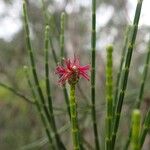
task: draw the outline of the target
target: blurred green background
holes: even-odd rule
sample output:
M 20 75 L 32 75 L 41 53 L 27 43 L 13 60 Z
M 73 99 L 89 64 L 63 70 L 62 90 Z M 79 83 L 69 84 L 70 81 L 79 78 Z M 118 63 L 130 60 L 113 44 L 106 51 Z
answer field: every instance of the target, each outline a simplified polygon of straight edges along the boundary
M 136 6 L 131 5 L 130 1 L 124 0 L 120 1 L 116 0 L 102 0 L 97 2 L 97 54 L 96 67 L 97 71 L 96 80 L 96 90 L 98 126 L 101 137 L 103 134 L 104 124 L 105 98 L 104 100 L 105 82 L 105 49 L 106 45 L 111 43 L 114 44 L 114 79 L 115 81 L 118 69 L 125 31 L 127 24 L 132 23 L 133 13 Z M 29 64 L 29 60 L 24 37 L 24 33 L 22 19 L 22 2 L 19 0 L 1 0 L 0 5 L 0 82 L 6 84 L 32 99 L 32 97 L 23 70 L 23 66 Z M 0 86 L 0 150 L 8 150 L 43 149 L 41 150 L 47 149 L 47 142 L 45 133 L 37 111 L 35 107 L 6 89 Z M 68 57 L 73 56 L 74 53 L 80 56 L 82 64 L 90 63 L 91 59 L 90 47 L 91 31 L 91 0 L 45 0 L 45 8 L 51 17 L 51 35 L 54 48 L 58 57 L 60 56 L 59 36 L 60 28 L 60 14 L 64 11 L 66 12 L 65 37 L 65 51 Z M 131 66 L 131 70 L 125 102 L 122 115 L 119 137 L 123 139 L 118 142 L 117 149 L 123 144 L 129 130 L 131 108 L 136 97 L 139 85 L 145 57 L 150 30 L 149 25 L 145 23 L 141 22 L 136 43 Z M 44 36 L 44 26 L 45 22 L 44 17 L 42 2 L 41 0 L 27 0 L 32 42 L 34 49 L 34 53 L 36 56 L 36 64 L 38 69 L 38 73 L 40 77 L 40 83 L 44 92 L 45 91 L 44 74 L 43 44 Z M 54 111 L 56 118 L 58 128 L 64 130 L 61 134 L 63 140 L 69 148 L 70 145 L 68 125 L 69 121 L 61 87 L 57 86 L 57 80 L 54 74 L 55 64 L 53 60 L 52 54 L 50 51 L 50 75 L 52 92 L 54 107 Z M 90 111 L 90 85 L 84 81 L 81 81 L 77 91 L 79 111 L 79 117 L 81 129 L 84 136 L 87 141 L 92 145 L 93 139 Z M 145 100 L 142 106 L 142 112 L 145 113 L 150 104 L 149 83 L 150 76 L 148 76 L 145 93 Z M 150 143 L 149 135 L 145 143 L 145 150 L 149 150 L 147 146 Z M 90 148 L 87 144 L 87 149 Z

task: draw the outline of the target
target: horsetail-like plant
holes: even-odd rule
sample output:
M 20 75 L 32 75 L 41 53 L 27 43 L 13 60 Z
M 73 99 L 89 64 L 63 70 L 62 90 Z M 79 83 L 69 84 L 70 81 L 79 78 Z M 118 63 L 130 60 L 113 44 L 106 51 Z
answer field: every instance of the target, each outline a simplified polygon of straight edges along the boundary
M 107 52 L 107 56 L 106 71 L 106 97 L 107 109 L 106 124 L 106 130 L 105 145 L 105 149 L 107 150 L 111 150 L 111 145 L 112 131 L 112 127 L 113 111 L 113 77 L 112 73 L 113 65 L 112 57 L 113 47 L 111 45 L 106 48 Z
M 63 144 L 60 140 L 59 138 L 60 138 L 57 131 L 55 120 L 53 112 L 52 100 L 50 87 L 49 72 L 49 64 L 48 60 L 49 56 L 48 53 L 49 55 L 48 51 L 49 47 L 49 27 L 48 24 L 45 28 L 45 45 L 44 43 L 45 47 L 44 49 L 45 53 L 45 76 L 46 90 L 48 102 L 49 110 L 50 114 L 51 122 L 53 128 L 52 128 L 57 139 L 57 142 L 60 142 L 56 144 L 60 145 L 58 146 L 61 147 L 62 149 L 66 149 L 65 148 Z
M 115 112 L 116 107 L 115 109 L 117 103 L 118 97 L 119 87 L 121 80 L 121 76 L 123 68 L 123 66 L 126 54 L 127 47 L 128 43 L 129 35 L 131 28 L 131 26 L 128 26 L 126 30 L 125 35 L 123 46 L 121 57 L 120 63 L 119 70 L 117 74 L 117 78 L 115 88 L 115 92 L 113 104 L 113 109 Z
M 135 102 L 135 107 L 134 105 L 135 109 L 139 109 L 141 105 L 141 103 L 143 99 L 144 90 L 147 77 L 148 73 L 149 64 L 150 60 L 150 38 L 149 40 L 147 50 L 148 50 L 146 56 L 144 67 L 143 74 L 142 72 L 142 77 L 140 86 L 137 98 Z M 127 150 L 129 146 L 131 137 L 131 129 L 130 129 L 128 138 L 125 146 L 124 150 Z
M 35 64 L 34 57 L 31 44 L 30 37 L 30 33 L 28 23 L 27 10 L 26 6 L 26 2 L 27 1 L 23 0 L 23 11 L 24 21 L 24 25 L 26 33 L 26 37 L 27 47 L 30 57 L 31 64 L 31 68 L 34 80 L 36 85 L 36 89 L 39 95 L 41 102 L 42 103 L 45 114 L 49 122 L 49 126 L 50 125 L 52 129 L 54 129 L 53 122 L 53 118 L 51 116 L 47 106 L 46 103 L 42 90 L 39 83 L 39 79 L 38 78 L 36 69 Z M 56 137 L 57 144 L 61 145 L 61 149 L 64 150 L 65 150 L 65 147 L 61 141 L 59 136 L 57 132 L 55 131 L 57 130 L 54 130 L 55 134 L 55 139 Z
M 131 35 L 130 35 L 128 44 L 127 49 L 127 54 L 124 67 L 123 68 L 122 78 L 121 82 L 119 95 L 117 104 L 115 112 L 114 124 L 112 138 L 112 148 L 113 150 L 115 146 L 116 136 L 118 130 L 120 119 L 121 112 L 124 98 L 125 93 L 127 85 L 128 78 L 130 66 L 132 55 L 133 50 L 136 38 L 138 27 L 139 20 L 142 6 L 143 0 L 138 0 L 137 7 L 136 5 L 136 9 L 133 25 L 131 31 Z
M 60 52 L 61 50 L 60 54 L 61 64 L 63 64 L 63 61 L 65 57 L 64 44 L 64 37 L 65 23 L 65 14 L 66 13 L 62 12 L 61 17 L 61 23 L 60 38 Z M 68 92 L 67 91 L 65 83 L 63 86 L 63 91 L 65 99 L 66 104 L 67 106 L 67 110 L 70 118 L 71 116 L 70 112 L 69 99 Z
M 134 150 L 140 150 L 139 139 L 140 132 L 141 126 L 140 119 L 141 121 L 140 117 L 141 119 L 140 111 L 136 109 L 134 111 L 133 109 L 132 118 L 132 129 L 131 144 L 131 149 Z
M 141 102 L 143 99 L 144 90 L 147 77 L 148 73 L 148 71 L 150 60 L 150 38 L 148 43 L 147 50 L 149 51 L 147 51 L 144 67 L 143 74 L 140 87 L 138 94 L 139 93 L 135 103 L 135 108 L 140 108 Z
M 96 65 L 95 67 L 96 63 L 96 0 L 92 0 L 92 26 L 91 45 L 92 55 L 91 74 L 91 94 L 92 110 L 92 114 L 93 124 L 94 138 L 95 144 L 95 148 L 98 150 L 100 149 L 99 142 L 98 134 L 97 123 L 96 115 L 95 100 L 95 83 L 96 69 Z
M 30 59 L 31 67 L 24 67 L 25 73 L 33 98 L 33 100 L 25 96 L 21 93 L 10 87 L 0 82 L 0 86 L 1 86 L 11 91 L 36 107 L 42 122 L 50 145 L 49 149 L 56 150 L 67 150 L 61 139 L 59 133 L 60 130 L 57 128 L 52 96 L 49 71 L 49 50 L 50 48 L 56 67 L 55 73 L 60 77 L 58 83 L 62 86 L 69 119 L 71 126 L 72 142 L 73 144 L 72 149 L 77 150 L 85 150 L 84 145 L 90 149 L 100 150 L 101 147 L 99 139 L 97 118 L 96 111 L 96 0 L 91 0 L 92 4 L 91 46 L 91 83 L 90 87 L 91 93 L 91 113 L 94 137 L 94 146 L 91 146 L 80 132 L 78 120 L 78 111 L 76 93 L 76 86 L 79 90 L 81 96 L 82 95 L 83 99 L 89 99 L 88 94 L 84 93 L 78 82 L 81 77 L 89 80 L 88 72 L 90 68 L 89 64 L 81 67 L 79 59 L 75 55 L 73 59 L 66 59 L 67 54 L 65 50 L 65 35 L 66 13 L 62 12 L 60 22 L 60 29 L 58 26 L 53 14 L 51 14 L 46 9 L 45 1 L 41 0 L 44 19 L 45 32 L 44 41 L 44 66 L 46 92 L 41 88 L 36 66 L 35 58 L 31 43 L 30 37 L 29 24 L 26 5 L 26 0 L 23 0 L 23 13 L 25 33 L 27 47 Z M 133 24 L 128 26 L 125 35 L 122 51 L 119 69 L 116 79 L 116 83 L 113 87 L 113 46 L 107 46 L 106 77 L 106 97 L 105 95 L 106 102 L 105 135 L 104 137 L 105 141 L 105 150 L 114 150 L 115 148 L 116 139 L 119 126 L 123 103 L 128 81 L 130 66 L 138 28 L 139 19 L 140 17 L 143 0 L 138 0 L 135 13 Z M 150 127 L 150 108 L 144 118 L 143 126 L 141 123 L 141 117 L 139 109 L 143 98 L 144 90 L 147 77 L 150 58 L 150 41 L 149 39 L 147 56 L 146 57 L 139 91 L 137 94 L 137 98 L 135 102 L 129 134 L 127 142 L 124 150 L 128 150 L 129 146 L 133 150 L 141 150 Z M 55 38 L 60 48 L 60 52 L 56 53 L 56 51 L 52 33 L 54 33 L 57 32 Z M 29 76 L 29 72 L 30 68 L 34 82 L 32 83 Z M 69 83 L 70 91 L 65 87 Z M 68 90 L 71 94 L 68 95 Z M 100 135 L 102 140 L 104 138 Z M 113 95 L 113 89 L 115 90 Z
M 75 96 L 75 88 L 78 81 L 80 77 L 82 77 L 88 80 L 89 80 L 89 78 L 87 74 L 87 72 L 89 69 L 89 65 L 81 66 L 80 65 L 79 59 L 75 57 L 73 60 L 67 59 L 66 61 L 65 59 L 65 64 L 61 66 L 57 66 L 56 70 L 56 74 L 58 74 L 60 78 L 59 80 L 59 84 L 64 85 L 67 80 L 70 86 L 70 105 L 71 123 L 71 128 L 73 140 L 73 149 L 75 150 L 79 150 L 80 148 L 80 138 L 79 133 L 80 133 L 78 124 L 77 111 L 77 106 Z
M 52 139 L 50 130 L 48 126 L 47 120 L 41 108 L 42 108 L 39 101 L 38 100 L 38 99 L 35 92 L 29 76 L 29 68 L 26 66 L 24 66 L 24 70 L 27 81 L 32 95 L 35 101 L 36 106 L 41 118 L 42 122 L 44 126 L 45 131 L 47 135 L 48 139 L 50 143 L 50 148 L 54 149 L 55 150 L 55 145 L 54 147 L 53 140 Z
M 49 123 L 51 122 L 50 120 L 49 113 L 48 109 L 46 105 L 43 93 L 39 83 L 39 79 L 38 78 L 36 69 L 35 64 L 34 57 L 31 44 L 30 37 L 30 33 L 28 23 L 27 12 L 26 8 L 26 4 L 25 0 L 23 2 L 23 12 L 24 20 L 24 24 L 26 35 L 25 35 L 26 37 L 27 47 L 30 57 L 31 64 L 31 68 L 33 76 L 36 86 L 36 88 L 38 92 L 39 96 L 44 108 L 45 112 L 47 116 L 47 119 L 49 119 Z

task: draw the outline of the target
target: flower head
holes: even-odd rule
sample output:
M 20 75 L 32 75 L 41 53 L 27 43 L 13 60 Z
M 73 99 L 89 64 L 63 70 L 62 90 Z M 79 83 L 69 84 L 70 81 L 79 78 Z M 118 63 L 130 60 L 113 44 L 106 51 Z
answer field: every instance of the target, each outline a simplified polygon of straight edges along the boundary
M 89 65 L 81 66 L 80 63 L 79 59 L 75 57 L 73 58 L 75 59 L 68 59 L 64 60 L 64 66 L 62 65 L 58 65 L 56 68 L 56 69 L 55 73 L 59 75 L 59 81 L 57 81 L 61 84 L 65 84 L 67 80 L 69 84 L 76 84 L 78 81 L 80 77 L 82 77 L 86 79 L 87 80 L 89 80 L 89 75 L 88 77 L 87 71 L 88 71 L 90 67 Z

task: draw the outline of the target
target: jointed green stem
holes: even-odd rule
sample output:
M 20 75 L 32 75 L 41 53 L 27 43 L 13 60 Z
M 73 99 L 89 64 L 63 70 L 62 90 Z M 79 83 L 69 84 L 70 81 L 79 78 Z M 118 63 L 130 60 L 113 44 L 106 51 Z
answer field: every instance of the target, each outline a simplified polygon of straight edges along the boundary
M 44 49 L 45 53 L 45 76 L 46 80 L 45 78 L 46 86 L 46 91 L 48 100 L 49 108 L 50 115 L 51 119 L 51 122 L 53 127 L 54 133 L 56 137 L 57 141 L 58 146 L 59 144 L 59 149 L 65 149 L 65 148 L 62 142 L 61 141 L 57 131 L 55 120 L 53 112 L 52 100 L 50 88 L 50 82 L 49 77 L 50 79 L 49 72 L 49 65 L 48 61 L 49 55 L 48 56 L 49 41 L 49 27 L 47 24 L 45 31 L 45 49 L 44 47 L 45 51 Z
M 79 133 L 78 125 L 77 110 L 77 106 L 75 98 L 75 84 L 71 84 L 73 85 L 70 85 L 70 104 L 71 120 L 71 127 L 73 139 L 73 149 L 75 150 L 79 150 L 80 148 Z
M 118 98 L 119 87 L 121 80 L 121 76 L 123 68 L 124 61 L 125 59 L 126 53 L 128 42 L 129 35 L 131 28 L 131 26 L 128 26 L 125 34 L 125 40 L 124 40 L 122 52 L 121 57 L 121 61 L 118 73 L 117 74 L 117 78 L 115 87 L 116 89 L 115 90 L 115 94 L 113 104 L 113 110 L 115 111 Z
M 64 48 L 64 36 L 65 22 L 65 14 L 64 11 L 61 15 L 61 24 L 60 39 L 60 43 L 61 53 L 60 54 L 61 62 L 63 65 L 63 60 L 65 56 L 64 53 L 65 55 Z M 67 85 L 63 85 L 63 91 L 65 99 L 66 105 L 67 105 L 67 109 L 69 116 L 70 118 L 71 116 L 70 112 L 69 99 L 67 91 L 66 86 Z
M 139 20 L 141 11 L 142 4 L 143 0 L 139 0 L 137 4 L 134 20 L 133 24 L 133 28 L 131 32 L 131 37 L 129 39 L 128 46 L 127 50 L 128 49 L 126 58 L 125 63 L 125 65 L 123 69 L 123 73 L 120 87 L 121 91 L 120 89 L 119 98 L 117 104 L 117 106 L 115 112 L 114 125 L 113 129 L 112 142 L 112 149 L 114 149 L 116 138 L 116 136 L 118 129 L 120 118 L 123 102 L 126 89 L 127 85 L 128 78 L 130 66 L 132 56 L 133 48 L 134 46 L 137 33 Z
M 148 49 L 146 57 L 146 61 L 145 61 L 143 73 L 141 82 L 140 87 L 137 98 L 135 102 L 135 106 L 133 106 L 137 109 L 139 109 L 141 104 L 142 99 L 143 101 L 143 96 L 144 92 L 145 84 L 147 77 L 150 59 L 150 41 L 149 39 L 148 45 Z M 128 138 L 125 146 L 124 150 L 127 150 L 129 146 L 131 138 L 131 129 L 130 129 Z
M 131 145 L 131 149 L 134 150 L 140 150 L 139 139 L 141 125 L 140 120 L 141 116 L 140 115 L 140 111 L 135 109 L 133 112 L 132 117 L 132 132 Z
M 106 95 L 107 109 L 106 124 L 106 132 L 105 145 L 105 149 L 107 150 L 111 150 L 111 145 L 112 127 L 113 107 L 113 82 L 112 69 L 113 65 L 112 56 L 113 48 L 112 46 L 108 46 L 107 49 L 107 58 L 106 73 Z
M 49 124 L 53 130 L 53 128 L 52 121 L 53 123 L 51 116 L 47 107 L 43 93 L 41 88 L 39 82 L 35 66 L 34 57 L 31 44 L 30 37 L 30 33 L 28 24 L 28 20 L 27 13 L 26 4 L 25 0 L 23 2 L 23 7 L 24 23 L 26 33 L 26 37 L 27 47 L 29 52 L 31 64 L 31 67 L 34 80 L 36 85 L 36 89 L 39 95 L 41 102 L 43 106 L 44 112 L 46 116 L 48 121 L 49 121 Z M 55 135 L 55 136 L 57 143 L 61 143 L 60 139 L 59 138 L 58 134 Z M 65 149 L 63 146 L 62 149 Z
M 25 73 L 28 83 L 29 86 L 33 97 L 35 101 L 36 106 L 39 113 L 45 129 L 45 131 L 49 140 L 51 148 L 55 150 L 55 147 L 53 143 L 49 128 L 48 129 L 48 125 L 44 114 L 42 110 L 39 102 L 36 95 L 33 87 L 29 77 L 28 68 L 26 65 L 24 68 Z
M 99 150 L 100 149 L 98 135 L 97 123 L 96 118 L 95 100 L 95 79 L 96 73 L 95 73 L 96 71 L 95 70 L 96 66 L 95 68 L 96 60 L 96 0 L 92 0 L 92 32 L 91 41 L 92 57 L 92 63 L 91 78 L 91 94 L 92 110 L 92 116 L 93 122 L 94 138 L 96 150 Z
M 147 78 L 148 71 L 150 59 L 150 41 L 149 39 L 148 46 L 148 52 L 147 52 L 145 64 L 144 63 L 143 77 L 141 81 L 140 89 L 139 90 L 139 94 L 135 103 L 135 107 L 138 108 L 140 108 L 141 102 L 143 98 L 144 90 L 145 86 L 145 82 Z
M 30 39 L 30 35 L 28 23 L 27 12 L 26 8 L 26 4 L 25 0 L 23 2 L 23 11 L 24 19 L 24 23 L 26 34 L 26 36 L 27 48 L 30 56 L 31 66 L 33 76 L 36 86 L 36 88 L 38 92 L 40 99 L 43 105 L 44 110 L 46 114 L 47 118 L 50 122 L 49 123 L 51 122 L 50 119 L 49 113 L 46 105 L 42 90 L 39 84 L 39 82 L 35 66 L 34 58 L 32 48 Z

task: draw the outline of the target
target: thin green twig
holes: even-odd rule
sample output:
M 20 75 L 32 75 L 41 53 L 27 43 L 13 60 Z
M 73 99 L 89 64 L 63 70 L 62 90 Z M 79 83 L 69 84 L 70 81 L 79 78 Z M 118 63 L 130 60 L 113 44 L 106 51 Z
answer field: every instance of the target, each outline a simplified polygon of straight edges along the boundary
M 45 45 L 44 43 L 45 47 L 44 49 L 45 53 L 45 76 L 46 90 L 48 102 L 49 109 L 51 120 L 51 121 L 53 128 L 55 136 L 56 136 L 57 142 L 59 149 L 65 149 L 65 147 L 63 143 L 62 143 L 58 133 L 57 130 L 56 124 L 55 122 L 55 118 L 53 112 L 52 98 L 51 93 L 50 86 L 50 82 L 49 77 L 50 79 L 49 72 L 49 63 L 48 61 L 49 55 L 48 51 L 49 47 L 49 27 L 48 24 L 45 28 Z
M 92 0 L 92 29 L 91 42 L 92 58 L 91 79 L 91 96 L 92 108 L 92 112 L 93 126 L 94 136 L 95 146 L 96 150 L 99 150 L 100 149 L 98 135 L 97 123 L 96 116 L 95 101 L 95 82 L 96 70 L 95 72 L 96 65 L 95 67 L 96 61 L 96 0 Z
M 49 130 L 47 122 L 44 114 L 41 108 L 40 103 L 38 100 L 38 99 L 35 92 L 29 76 L 28 67 L 26 66 L 24 66 L 24 69 L 28 84 L 33 97 L 35 101 L 36 106 L 41 118 L 42 122 L 44 126 L 45 131 L 47 135 L 48 139 L 50 143 L 50 147 L 55 150 L 55 147 L 53 143 L 50 130 Z
M 134 108 L 137 109 L 139 109 L 141 105 L 141 103 L 143 99 L 143 97 L 145 86 L 146 81 L 148 73 L 149 66 L 150 60 L 150 38 L 149 40 L 147 50 L 148 50 L 146 56 L 144 67 L 143 74 L 142 72 L 142 77 L 140 86 L 137 98 L 135 102 Z M 127 150 L 129 146 L 131 138 L 131 129 L 130 127 L 129 135 L 125 146 L 124 150 Z
M 117 105 L 115 112 L 114 125 L 113 129 L 112 142 L 112 150 L 114 149 L 115 145 L 116 137 L 119 125 L 121 112 L 124 98 L 125 93 L 127 85 L 128 78 L 130 66 L 132 55 L 133 50 L 136 38 L 138 27 L 139 20 L 141 12 L 142 4 L 143 0 L 138 0 L 137 7 L 136 5 L 136 10 L 133 24 L 133 28 L 131 32 L 131 36 L 129 38 L 128 46 L 127 50 L 127 54 L 124 67 L 123 68 L 122 80 L 121 81 L 120 90 Z
M 118 98 L 119 87 L 121 80 L 121 76 L 123 68 L 124 61 L 125 59 L 126 53 L 128 42 L 129 34 L 131 30 L 132 27 L 129 25 L 126 30 L 125 35 L 123 46 L 121 57 L 121 61 L 120 59 L 121 62 L 119 68 L 119 70 L 117 74 L 117 78 L 115 88 L 115 94 L 113 104 L 113 110 L 115 111 Z
M 47 107 L 46 103 L 42 90 L 40 86 L 39 81 L 36 70 L 35 65 L 34 57 L 31 44 L 30 37 L 30 33 L 28 24 L 28 20 L 27 11 L 26 4 L 25 0 L 23 0 L 23 11 L 24 21 L 24 25 L 26 33 L 26 37 L 27 47 L 29 53 L 31 64 L 31 68 L 33 76 L 34 82 L 35 80 L 36 89 L 39 95 L 44 111 L 45 115 L 46 115 L 47 119 L 49 122 L 50 127 L 53 129 L 52 119 L 49 111 Z M 57 133 L 55 136 L 55 137 L 58 144 L 61 143 L 62 143 Z M 65 147 L 60 147 L 63 149 L 65 149 Z

